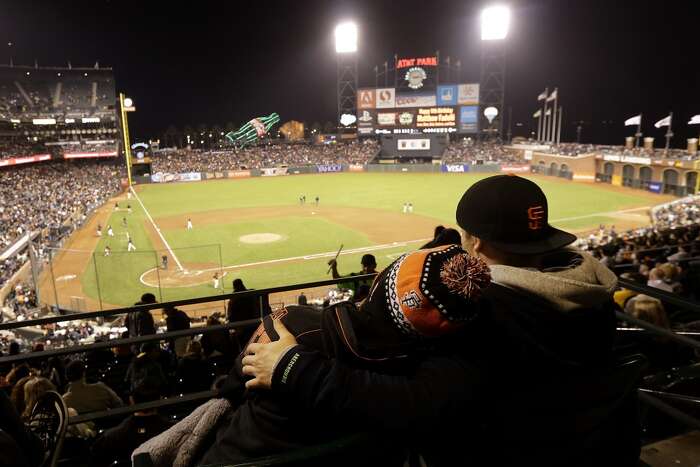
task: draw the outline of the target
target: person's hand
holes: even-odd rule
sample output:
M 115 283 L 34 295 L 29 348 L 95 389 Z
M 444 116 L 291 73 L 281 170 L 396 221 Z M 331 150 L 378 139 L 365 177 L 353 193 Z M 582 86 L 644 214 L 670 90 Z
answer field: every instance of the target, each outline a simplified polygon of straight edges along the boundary
M 276 365 L 279 360 L 286 351 L 297 344 L 296 338 L 289 332 L 280 319 L 273 319 L 273 325 L 275 330 L 279 336 L 279 340 L 267 344 L 251 343 L 246 349 L 246 355 L 242 360 L 242 371 L 244 375 L 254 376 L 246 382 L 246 388 L 251 389 L 267 389 L 271 388 L 272 376 Z

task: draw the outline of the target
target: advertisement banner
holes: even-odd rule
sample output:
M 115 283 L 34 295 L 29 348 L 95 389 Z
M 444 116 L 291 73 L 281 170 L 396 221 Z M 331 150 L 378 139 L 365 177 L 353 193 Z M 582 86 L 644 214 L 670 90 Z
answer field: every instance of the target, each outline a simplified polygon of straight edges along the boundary
M 401 151 L 406 150 L 430 150 L 430 138 L 424 138 L 426 139 L 420 138 L 422 139 L 397 139 L 397 150 Z
M 396 125 L 396 113 L 392 112 L 377 112 L 377 122 L 379 126 L 392 126 L 392 127 Z
M 352 172 L 363 172 L 365 169 L 364 165 L 360 164 L 350 164 L 349 167 L 349 171 Z
M 357 106 L 358 110 L 365 109 L 374 109 L 376 105 L 375 100 L 375 89 L 364 88 L 366 89 L 358 89 L 357 94 L 357 100 L 358 98 Z
M 359 112 L 358 123 L 358 134 L 373 134 L 376 121 L 376 117 L 374 113 L 368 110 L 363 110 Z
M 458 101 L 458 85 L 439 85 L 437 88 L 437 105 L 442 106 L 453 106 L 457 105 Z
M 376 91 L 376 109 L 385 108 L 395 108 L 395 88 L 378 88 Z
M 340 164 L 325 164 L 321 165 L 317 165 L 317 169 L 319 173 L 341 172 L 342 170 L 342 165 Z
M 157 183 L 182 182 L 202 181 L 201 173 L 197 172 L 193 172 L 177 174 L 173 174 L 160 172 L 158 172 L 151 175 L 151 181 Z
M 1 160 L 0 161 L 0 167 L 22 164 L 38 162 L 49 160 L 52 158 L 50 154 L 41 154 L 37 155 L 23 157 L 19 157 Z
M 261 168 L 261 176 L 276 176 L 287 175 L 288 169 L 287 167 L 273 167 L 271 168 Z
M 64 156 L 65 159 L 91 158 L 98 158 L 117 157 L 117 151 L 111 151 L 109 152 L 98 152 L 90 153 L 92 152 L 82 153 L 65 153 Z
M 395 99 L 397 108 L 426 107 L 436 106 L 436 96 L 432 93 L 411 93 L 409 94 L 397 94 Z
M 227 174 L 227 178 L 246 178 L 251 177 L 251 172 L 248 170 L 241 170 L 237 171 L 228 171 Z
M 461 106 L 460 109 L 460 124 L 459 126 L 460 132 L 467 133 L 476 133 L 478 130 L 478 106 Z
M 431 108 L 421 108 L 417 109 L 416 126 L 420 128 L 456 127 L 456 118 L 455 109 L 452 107 L 433 107 Z
M 458 87 L 458 94 L 457 103 L 460 105 L 477 105 L 479 102 L 479 83 L 472 83 L 470 84 L 460 84 Z
M 650 182 L 648 188 L 649 191 L 656 193 L 661 193 L 662 189 L 662 183 L 658 182 Z
M 444 164 L 440 167 L 442 172 L 453 173 L 462 173 L 469 172 L 469 167 L 471 167 L 467 164 Z
M 508 173 L 527 173 L 531 172 L 530 165 L 508 165 L 506 166 L 501 166 L 501 172 Z

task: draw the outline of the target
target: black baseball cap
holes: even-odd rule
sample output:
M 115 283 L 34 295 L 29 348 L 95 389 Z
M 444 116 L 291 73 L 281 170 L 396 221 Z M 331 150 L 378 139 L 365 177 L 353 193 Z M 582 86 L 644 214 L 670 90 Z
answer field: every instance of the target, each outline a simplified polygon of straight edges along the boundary
M 537 184 L 527 179 L 512 175 L 498 175 L 483 179 L 471 186 L 463 195 L 457 207 L 456 220 L 459 226 L 469 233 L 492 244 L 497 248 L 505 252 L 517 254 L 540 254 L 559 249 L 575 241 L 577 236 L 551 226 L 548 222 L 548 205 L 546 196 Z

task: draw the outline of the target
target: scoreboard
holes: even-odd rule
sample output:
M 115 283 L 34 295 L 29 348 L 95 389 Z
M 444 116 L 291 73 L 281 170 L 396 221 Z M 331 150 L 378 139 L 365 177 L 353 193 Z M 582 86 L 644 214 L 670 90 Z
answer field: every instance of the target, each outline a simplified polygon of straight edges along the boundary
M 359 135 L 428 133 L 462 133 L 469 134 L 478 132 L 479 83 L 439 84 L 437 73 L 438 57 L 397 58 L 395 65 L 395 87 L 361 88 L 357 90 L 357 130 Z

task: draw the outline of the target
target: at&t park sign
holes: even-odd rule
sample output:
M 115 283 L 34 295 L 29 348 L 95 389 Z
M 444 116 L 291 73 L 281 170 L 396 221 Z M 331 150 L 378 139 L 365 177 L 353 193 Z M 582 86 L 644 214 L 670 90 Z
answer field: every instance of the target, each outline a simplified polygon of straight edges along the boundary
M 396 64 L 396 68 L 398 69 L 414 67 L 427 66 L 438 66 L 438 61 L 436 55 L 431 57 L 409 58 L 402 58 L 397 60 Z

